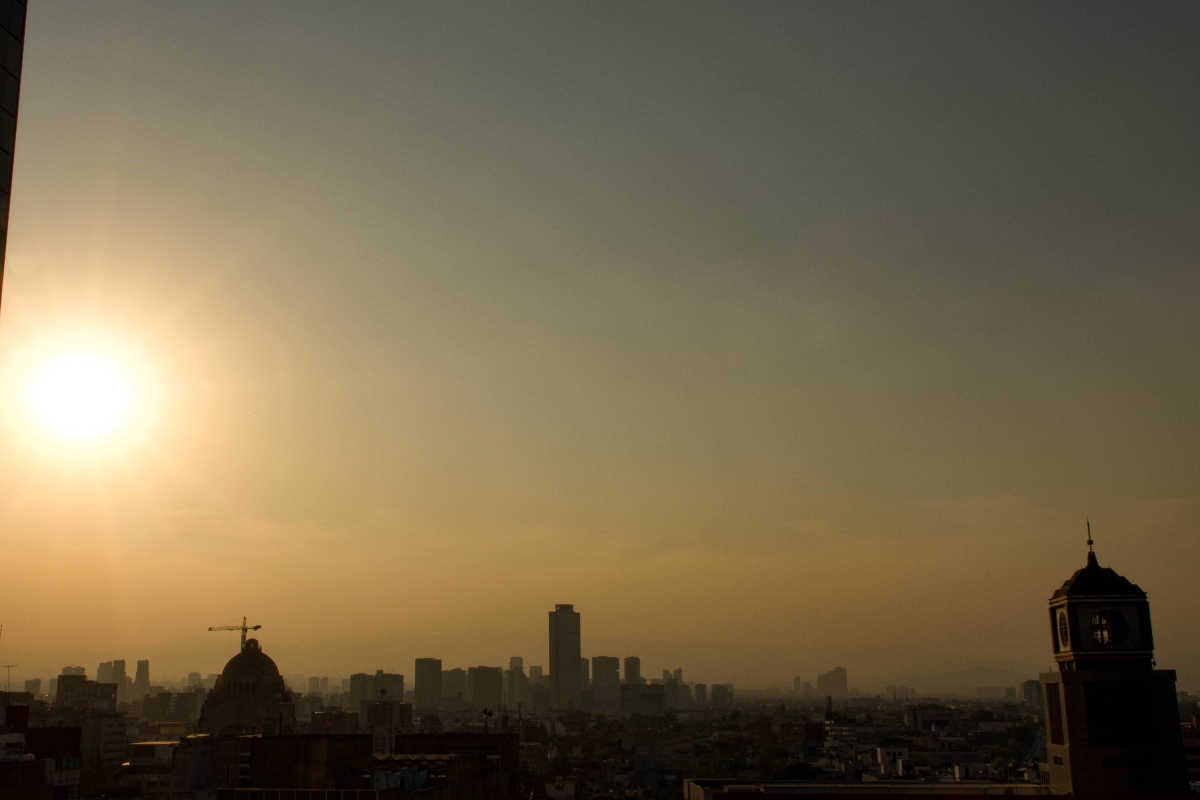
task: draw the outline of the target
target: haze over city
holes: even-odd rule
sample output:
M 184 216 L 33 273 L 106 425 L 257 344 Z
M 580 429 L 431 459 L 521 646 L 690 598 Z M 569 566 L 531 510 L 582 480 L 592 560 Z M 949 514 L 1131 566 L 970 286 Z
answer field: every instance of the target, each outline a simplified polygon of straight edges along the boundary
M 640 656 L 648 676 L 683 665 L 690 679 L 761 690 L 844 665 L 863 690 L 978 668 L 1031 678 L 1051 665 L 1045 601 L 1084 561 L 1089 517 L 1099 557 L 1150 593 L 1159 663 L 1180 671 L 1180 690 L 1200 690 L 1195 565 L 1200 557 L 1199 274 L 1200 12 L 1195 4 L 703 4 L 97 3 L 57 0 L 29 6 L 0 326 L 0 536 L 9 568 L 0 586 L 0 656 L 14 681 L 53 676 L 65 665 L 149 658 L 157 676 L 217 673 L 237 650 L 236 634 L 206 631 L 247 614 L 285 674 L 341 676 L 374 668 L 407 673 L 418 656 L 456 666 L 546 663 L 546 612 L 565 602 L 581 612 L 583 656 Z M 97 391 L 83 409 L 54 405 L 56 389 L 82 376 Z

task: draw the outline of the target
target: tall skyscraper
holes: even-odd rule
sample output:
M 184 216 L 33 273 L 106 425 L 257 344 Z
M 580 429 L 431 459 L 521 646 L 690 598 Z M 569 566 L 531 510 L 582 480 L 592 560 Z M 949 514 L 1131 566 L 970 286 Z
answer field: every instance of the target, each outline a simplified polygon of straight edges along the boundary
M 26 11 L 26 0 L 0 0 L 0 80 L 3 84 L 0 90 L 0 292 L 2 292 L 10 203 L 21 78 Z
M 1050 597 L 1049 610 L 1054 656 L 1059 670 L 1040 675 L 1046 706 L 1046 737 L 1050 788 L 1057 793 L 1074 795 L 1187 792 L 1188 782 L 1175 689 L 1176 671 L 1155 669 L 1150 613 L 1146 592 L 1113 570 L 1099 566 L 1090 541 L 1086 563 Z
M 554 611 L 549 613 L 549 662 L 551 689 L 551 703 L 558 708 L 570 708 L 579 706 L 581 683 L 581 646 L 580 617 L 571 604 L 557 604 Z
M 624 683 L 631 684 L 638 684 L 646 682 L 641 675 L 641 667 L 640 658 L 631 656 L 624 659 L 624 670 L 625 672 Z
M 422 703 L 437 703 L 442 697 L 442 660 L 433 658 L 418 658 L 415 662 L 415 677 L 414 696 L 415 702 Z
M 580 683 L 581 687 L 587 687 L 591 685 L 590 667 L 590 663 L 588 659 L 580 657 Z

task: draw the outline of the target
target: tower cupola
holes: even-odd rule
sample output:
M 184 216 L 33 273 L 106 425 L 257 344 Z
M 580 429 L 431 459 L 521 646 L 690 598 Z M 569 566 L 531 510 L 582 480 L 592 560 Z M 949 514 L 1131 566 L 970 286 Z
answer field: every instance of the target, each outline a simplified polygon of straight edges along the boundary
M 1075 572 L 1050 598 L 1049 609 L 1055 660 L 1061 671 L 1153 669 L 1153 640 L 1147 595 L 1140 587 L 1110 568 L 1100 566 L 1089 539 L 1089 550 L 1085 566 Z

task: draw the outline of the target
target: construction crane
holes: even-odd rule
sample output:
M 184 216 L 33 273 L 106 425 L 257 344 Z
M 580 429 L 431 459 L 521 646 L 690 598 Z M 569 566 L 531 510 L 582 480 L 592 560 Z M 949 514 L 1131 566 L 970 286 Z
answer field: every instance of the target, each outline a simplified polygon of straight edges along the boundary
M 243 617 L 241 623 L 222 626 L 209 627 L 207 631 L 234 631 L 236 630 L 241 632 L 241 649 L 245 650 L 246 642 L 246 636 L 248 631 L 257 631 L 262 627 L 261 625 L 247 626 L 247 618 Z

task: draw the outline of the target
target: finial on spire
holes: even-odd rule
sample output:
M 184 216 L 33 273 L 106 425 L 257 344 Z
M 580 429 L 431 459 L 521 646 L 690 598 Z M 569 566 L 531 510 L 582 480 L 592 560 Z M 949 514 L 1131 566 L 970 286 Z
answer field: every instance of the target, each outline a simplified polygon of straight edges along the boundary
M 1086 522 L 1088 538 L 1087 539 L 1088 548 L 1087 565 L 1090 566 L 1099 566 L 1094 552 L 1092 535 L 1090 529 L 1090 519 L 1085 518 Z

